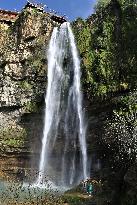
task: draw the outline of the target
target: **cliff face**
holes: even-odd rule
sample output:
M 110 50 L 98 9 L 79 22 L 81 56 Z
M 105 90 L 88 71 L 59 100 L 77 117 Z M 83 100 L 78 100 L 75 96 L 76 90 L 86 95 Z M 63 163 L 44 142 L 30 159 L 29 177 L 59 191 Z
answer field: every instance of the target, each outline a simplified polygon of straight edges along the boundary
M 39 147 L 39 143 L 34 149 L 30 147 L 30 142 L 35 141 L 36 137 L 40 138 L 42 129 L 42 119 L 44 96 L 46 88 L 47 78 L 47 58 L 46 54 L 49 41 L 54 26 L 58 26 L 59 24 L 51 19 L 51 15 L 47 13 L 44 13 L 35 8 L 32 9 L 26 8 L 19 15 L 15 22 L 10 26 L 4 23 L 0 23 L 0 32 L 1 36 L 0 41 L 1 45 L 0 50 L 0 156 L 20 157 L 24 158 L 27 157 L 35 150 L 36 154 Z M 20 160 L 19 161 L 14 164 L 18 164 Z M 35 143 L 33 143 L 35 147 Z

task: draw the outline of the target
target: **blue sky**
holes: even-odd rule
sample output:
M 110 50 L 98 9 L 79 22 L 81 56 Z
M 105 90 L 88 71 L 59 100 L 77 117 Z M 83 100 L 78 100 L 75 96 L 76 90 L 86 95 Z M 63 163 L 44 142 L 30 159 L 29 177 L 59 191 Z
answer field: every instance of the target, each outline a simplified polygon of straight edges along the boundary
M 68 16 L 69 20 L 73 20 L 78 17 L 82 17 L 84 18 L 88 17 L 92 12 L 93 14 L 93 9 L 95 4 L 97 0 L 38 0 L 35 2 L 39 3 L 43 3 L 43 4 L 48 6 L 49 8 L 62 13 L 62 14 L 66 14 Z M 0 0 L 0 9 L 12 10 L 17 9 L 19 12 L 25 4 L 26 4 L 27 0 Z

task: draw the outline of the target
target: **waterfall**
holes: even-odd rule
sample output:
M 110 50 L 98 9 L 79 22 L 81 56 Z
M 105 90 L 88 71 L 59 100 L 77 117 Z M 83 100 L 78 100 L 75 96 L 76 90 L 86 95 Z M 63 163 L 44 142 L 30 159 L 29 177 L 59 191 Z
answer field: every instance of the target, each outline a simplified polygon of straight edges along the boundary
M 38 183 L 43 183 L 45 176 L 57 186 L 71 187 L 79 183 L 79 181 L 88 177 L 87 165 L 87 161 L 86 134 L 86 126 L 84 120 L 84 113 L 82 107 L 82 98 L 80 82 L 80 62 L 73 34 L 69 23 L 64 23 L 58 28 L 54 28 L 49 45 L 48 54 L 48 80 L 46 96 L 45 101 L 45 112 L 44 127 L 42 143 L 42 149 L 40 159 L 39 170 Z

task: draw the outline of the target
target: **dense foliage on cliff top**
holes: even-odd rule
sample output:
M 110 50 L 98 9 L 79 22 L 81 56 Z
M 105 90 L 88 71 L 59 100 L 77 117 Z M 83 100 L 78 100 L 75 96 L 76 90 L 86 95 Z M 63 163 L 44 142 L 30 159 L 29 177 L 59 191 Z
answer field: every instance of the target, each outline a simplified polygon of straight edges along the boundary
M 80 18 L 73 22 L 73 26 L 80 55 L 83 75 L 82 77 L 84 93 L 86 93 L 89 99 L 96 99 L 100 100 L 110 98 L 111 102 L 107 100 L 107 104 L 111 106 L 107 124 L 105 128 L 104 142 L 110 146 L 108 141 L 107 143 L 108 135 L 111 139 L 111 148 L 117 147 L 114 154 L 113 161 L 120 164 L 124 160 L 124 164 L 129 164 L 123 156 L 127 155 L 130 162 L 130 164 L 137 155 L 137 135 L 136 131 L 137 121 L 137 91 L 136 93 L 137 85 L 137 9 L 137 0 L 99 0 L 95 9 L 96 12 L 86 20 Z M 116 156 L 116 155 L 118 155 L 118 161 Z M 112 159 L 112 152 L 111 157 Z
M 109 95 L 111 96 L 118 92 L 124 92 L 135 89 L 137 85 L 137 51 L 136 47 L 137 43 L 137 39 L 136 35 L 137 31 L 137 4 L 135 0 L 99 0 L 96 6 L 95 10 L 96 12 L 86 20 L 83 20 L 80 18 L 73 22 L 73 26 L 80 54 L 82 60 L 83 80 L 83 84 L 87 93 L 89 97 L 94 96 L 99 96 L 104 97 Z
M 111 200 L 116 204 L 129 204 L 136 205 L 137 200 L 134 189 L 128 187 L 124 195 L 119 187 L 123 185 L 118 184 L 118 179 L 119 177 L 123 184 L 125 183 L 126 174 L 129 167 L 134 167 L 137 157 L 137 91 L 136 93 L 137 85 L 137 7 L 137 0 L 98 0 L 95 10 L 95 14 L 84 20 L 80 18 L 73 22 L 73 27 L 81 59 L 82 72 L 83 72 L 82 78 L 84 91 L 90 100 L 93 98 L 95 103 L 95 99 L 101 100 L 103 98 L 112 100 L 112 104 L 107 100 L 108 105 L 112 105 L 108 116 L 106 116 L 107 120 L 104 127 L 104 137 L 102 134 L 102 141 L 110 152 L 107 156 L 107 164 L 109 164 L 113 173 L 116 173 L 114 178 L 117 183 L 116 187 L 111 186 L 112 178 L 107 178 L 108 182 L 107 186 L 111 188 L 115 193 Z

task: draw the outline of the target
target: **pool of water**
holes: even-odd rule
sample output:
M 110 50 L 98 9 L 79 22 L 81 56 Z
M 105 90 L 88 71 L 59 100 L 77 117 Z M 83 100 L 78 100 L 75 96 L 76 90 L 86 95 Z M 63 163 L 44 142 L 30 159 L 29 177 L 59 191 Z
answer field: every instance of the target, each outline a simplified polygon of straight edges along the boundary
M 36 202 L 38 203 L 48 197 L 50 198 L 52 196 L 59 195 L 65 191 L 67 189 L 63 188 L 62 189 L 62 190 L 57 189 L 57 187 L 53 186 L 53 184 L 49 182 L 47 184 L 43 185 L 34 183 L 35 184 L 31 184 L 22 182 L 9 182 L 1 180 L 0 181 L 0 205 L 5 205 L 16 201 L 17 203 L 26 202 Z

